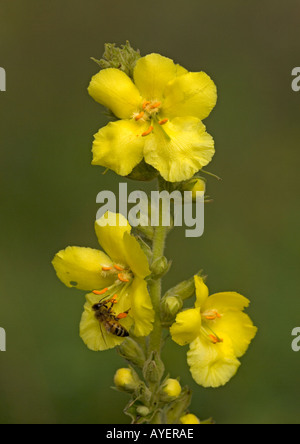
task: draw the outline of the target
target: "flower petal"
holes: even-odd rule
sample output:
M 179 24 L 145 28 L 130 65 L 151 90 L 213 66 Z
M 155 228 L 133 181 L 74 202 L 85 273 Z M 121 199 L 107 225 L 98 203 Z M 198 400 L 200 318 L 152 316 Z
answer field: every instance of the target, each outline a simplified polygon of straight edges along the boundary
M 106 331 L 104 325 L 96 319 L 94 310 L 92 309 L 93 305 L 99 302 L 99 296 L 95 296 L 93 293 L 86 296 L 87 301 L 85 305 L 80 325 L 80 335 L 84 342 L 91 351 L 104 351 L 115 347 L 121 344 L 124 340 L 124 338 L 120 338 Z M 125 312 L 128 308 L 128 300 L 123 299 L 118 302 L 114 308 L 118 309 L 118 313 Z M 119 321 L 129 331 L 132 321 L 129 317 Z
M 68 248 L 57 253 L 52 263 L 56 271 L 58 278 L 68 287 L 75 287 L 78 289 L 87 291 L 96 290 L 100 290 L 114 282 L 109 278 L 101 276 L 102 266 L 111 266 L 111 259 L 103 252 L 89 248 L 77 247 L 68 247 Z
M 142 102 L 139 91 L 131 80 L 125 73 L 120 70 L 112 68 L 108 68 L 101 71 L 93 77 L 88 89 L 89 94 L 98 102 L 108 108 L 120 119 L 130 119 L 134 113 L 138 111 Z
M 204 306 L 204 310 L 208 310 L 217 309 L 220 313 L 224 313 L 228 311 L 242 311 L 249 306 L 250 302 L 248 299 L 238 293 L 234 292 L 221 292 L 223 293 L 218 293 L 210 296 L 207 300 Z
M 143 279 L 136 277 L 133 282 L 128 291 L 129 291 L 131 299 L 131 308 L 130 315 L 134 320 L 134 336 L 148 336 L 151 332 L 153 328 L 153 324 L 155 316 L 150 296 L 148 291 L 147 284 Z
M 148 262 L 147 258 L 140 245 L 134 236 L 133 236 L 125 232 L 124 239 L 124 243 L 126 254 L 126 262 L 134 274 L 142 279 L 150 275 L 151 271 L 150 271 Z
M 120 120 L 122 121 L 112 122 L 100 130 L 94 137 L 95 139 L 93 145 L 93 165 L 99 165 L 110 169 L 122 176 L 128 176 L 132 171 L 143 159 L 143 151 L 145 139 L 142 136 L 143 132 L 150 126 L 143 122 L 137 122 L 133 120 Z
M 158 170 L 166 181 L 173 182 L 180 182 L 190 179 L 197 172 L 210 162 L 215 152 L 213 138 L 206 132 L 206 128 L 200 120 L 193 117 L 185 118 L 177 118 L 169 122 L 163 126 L 156 124 L 153 133 L 146 138 L 144 153 L 146 162 Z
M 125 217 L 121 214 L 115 214 L 108 211 L 104 216 L 95 223 L 95 229 L 98 240 L 101 246 L 114 262 L 120 265 L 127 265 L 127 254 L 125 245 L 124 240 L 124 234 L 126 233 L 130 234 L 131 230 L 131 226 Z
M 195 340 L 199 336 L 202 322 L 201 318 L 200 309 L 189 309 L 178 314 L 175 322 L 170 329 L 170 331 L 173 341 L 182 346 L 189 344 Z
M 213 328 L 214 332 L 220 337 L 229 336 L 231 340 L 234 353 L 238 358 L 242 357 L 246 352 L 251 342 L 255 337 L 257 332 L 257 328 L 253 324 L 249 316 L 244 313 L 240 311 L 231 312 L 229 311 L 222 315 L 222 318 L 215 321 Z
M 198 307 L 202 307 L 207 300 L 207 299 L 209 295 L 209 290 L 207 286 L 205 285 L 204 281 L 201 277 L 197 276 L 195 276 L 196 296 L 197 300 L 195 306 Z
M 193 116 L 202 120 L 209 116 L 217 101 L 217 90 L 216 86 L 209 76 L 203 72 L 199 73 L 187 73 L 189 74 L 179 76 L 167 85 L 165 91 L 165 99 L 163 103 L 162 110 L 164 116 L 170 119 L 177 117 Z
M 162 100 L 165 88 L 168 83 L 176 77 L 177 73 L 182 72 L 171 59 L 162 56 L 154 53 L 142 58 L 138 60 L 134 72 L 134 80 L 136 85 L 144 99 L 151 100 Z
M 206 388 L 211 387 L 216 388 L 225 385 L 236 373 L 241 363 L 235 357 L 229 340 L 226 337 L 224 343 L 214 344 L 210 343 L 205 337 L 198 337 L 191 345 L 188 354 L 188 362 L 194 380 L 200 385 Z

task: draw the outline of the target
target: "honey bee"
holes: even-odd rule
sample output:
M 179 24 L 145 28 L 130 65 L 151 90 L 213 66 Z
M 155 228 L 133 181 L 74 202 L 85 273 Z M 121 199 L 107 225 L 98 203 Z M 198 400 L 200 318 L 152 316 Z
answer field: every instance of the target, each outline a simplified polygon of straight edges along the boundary
M 113 311 L 113 307 L 116 302 L 116 298 L 115 297 L 107 301 L 101 301 L 92 307 L 95 313 L 95 317 L 108 333 L 121 338 L 129 337 L 129 332 L 120 324 L 120 320 L 126 318 L 129 312 L 129 309 L 127 312 L 121 313 L 117 316 Z

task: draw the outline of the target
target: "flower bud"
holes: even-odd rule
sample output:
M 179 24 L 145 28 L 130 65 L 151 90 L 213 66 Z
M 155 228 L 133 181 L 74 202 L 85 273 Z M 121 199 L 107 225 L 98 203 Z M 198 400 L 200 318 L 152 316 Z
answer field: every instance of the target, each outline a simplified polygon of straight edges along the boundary
M 195 278 L 193 277 L 190 279 L 182 282 L 168 291 L 165 295 L 163 299 L 174 296 L 180 298 L 181 300 L 185 300 L 188 299 L 194 295 L 195 291 Z M 201 277 L 202 275 L 202 271 L 201 271 L 196 275 Z
M 150 411 L 148 407 L 144 406 L 139 406 L 136 411 L 139 416 L 145 417 L 149 415 L 150 413 Z
M 181 393 L 174 401 L 170 402 L 170 404 L 166 412 L 167 425 L 168 424 L 178 424 L 180 421 L 180 419 L 185 413 L 188 409 L 191 403 L 191 399 L 192 395 L 190 390 L 188 388 L 184 388 Z
M 205 194 L 206 190 L 206 181 L 203 179 L 199 178 L 195 178 L 188 182 L 183 185 L 183 191 L 191 191 L 193 200 L 196 200 L 197 196 L 197 192 L 201 192 L 201 193 Z
M 127 176 L 129 179 L 139 181 L 149 182 L 155 179 L 158 175 L 158 171 L 153 168 L 153 167 L 149 165 L 143 160 L 141 163 L 134 168 L 130 175 Z
M 176 316 L 181 310 L 183 306 L 183 302 L 181 298 L 177 296 L 167 296 L 162 299 L 161 304 L 161 317 L 163 322 L 169 322 L 175 319 Z
M 139 386 L 140 385 L 140 381 L 137 374 L 131 369 L 129 368 L 120 368 L 116 373 L 114 377 L 114 381 L 115 385 L 118 389 L 126 391 L 131 393 L 135 391 Z
M 182 424 L 186 425 L 193 424 L 201 424 L 200 420 L 193 414 L 188 414 L 180 418 L 181 425 Z
M 161 396 L 162 400 L 167 401 L 178 398 L 181 394 L 182 390 L 180 383 L 175 379 L 168 379 L 165 383 L 162 389 L 162 394 Z
M 126 340 L 118 347 L 118 351 L 119 355 L 134 365 L 138 366 L 139 368 L 143 368 L 146 358 L 144 352 L 137 342 L 130 338 L 126 338 Z
M 167 258 L 163 256 L 154 261 L 151 267 L 151 269 L 153 274 L 156 278 L 160 278 L 162 277 L 169 271 L 171 264 L 167 259 Z
M 150 383 L 158 383 L 162 380 L 161 379 L 163 376 L 165 369 L 164 365 L 157 352 L 152 352 L 151 356 L 150 357 L 146 362 L 144 366 L 143 372 L 145 380 Z

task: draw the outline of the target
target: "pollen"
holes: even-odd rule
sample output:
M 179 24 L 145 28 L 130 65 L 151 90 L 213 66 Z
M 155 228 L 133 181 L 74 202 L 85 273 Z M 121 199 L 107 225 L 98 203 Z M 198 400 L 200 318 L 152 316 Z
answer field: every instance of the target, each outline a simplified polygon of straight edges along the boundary
M 146 109 L 151 103 L 150 101 L 149 101 L 145 101 L 142 106 L 145 111 Z
M 156 102 L 152 104 L 151 103 L 150 108 L 152 110 L 154 110 L 160 107 L 161 106 L 161 102 Z
M 153 132 L 154 128 L 153 126 L 150 126 L 148 130 L 142 134 L 142 137 L 145 137 L 149 135 Z
M 98 295 L 104 295 L 108 290 L 108 288 L 106 288 L 100 291 L 95 290 L 94 289 L 93 294 Z
M 211 311 L 210 311 L 203 313 L 203 317 L 208 320 L 214 320 L 222 318 L 222 316 L 217 312 L 219 311 L 213 310 Z
M 142 112 L 141 112 L 135 116 L 135 120 L 138 121 L 142 119 L 144 117 L 145 113 L 143 110 Z
M 117 302 L 118 295 L 117 294 L 115 295 L 114 296 L 110 301 L 111 303 L 116 304 Z
M 111 271 L 112 269 L 112 267 L 106 266 L 102 266 L 102 271 Z
M 124 268 L 118 265 L 114 265 L 114 267 L 117 271 L 121 272 L 124 271 Z

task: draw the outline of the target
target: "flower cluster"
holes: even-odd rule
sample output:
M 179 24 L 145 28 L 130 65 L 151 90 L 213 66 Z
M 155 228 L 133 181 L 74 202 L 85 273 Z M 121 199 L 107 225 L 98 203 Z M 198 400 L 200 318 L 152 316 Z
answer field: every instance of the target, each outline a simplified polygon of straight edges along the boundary
M 80 337 L 91 351 L 102 351 L 117 347 L 119 353 L 131 366 L 117 370 L 114 380 L 117 389 L 130 394 L 132 398 L 125 411 L 135 423 L 198 424 L 203 423 L 195 415 L 190 413 L 191 391 L 181 386 L 179 378 L 173 379 L 166 375 L 161 356 L 164 328 L 168 331 L 174 342 L 181 346 L 189 346 L 187 361 L 194 380 L 203 387 L 219 387 L 226 384 L 236 373 L 241 363 L 239 359 L 245 354 L 257 331 L 250 318 L 244 311 L 249 305 L 249 300 L 235 292 L 226 292 L 210 295 L 201 273 L 169 290 L 162 299 L 161 278 L 169 271 L 171 264 L 164 256 L 165 239 L 170 230 L 163 227 L 139 227 L 134 234 L 125 216 L 109 212 L 95 223 L 95 231 L 102 250 L 80 247 L 69 247 L 56 254 L 53 263 L 57 276 L 66 286 L 87 292 L 80 328 Z M 215 152 L 213 137 L 208 134 L 202 121 L 209 116 L 217 101 L 217 89 L 210 77 L 203 72 L 192 73 L 160 54 L 152 54 L 142 57 L 127 44 L 120 49 L 111 44 L 106 46 L 105 59 L 98 62 L 103 69 L 91 79 L 89 94 L 98 102 L 109 109 L 116 118 L 96 134 L 93 146 L 93 164 L 102 166 L 122 176 L 138 177 L 149 181 L 149 168 L 154 171 L 161 189 L 191 191 L 196 202 L 197 192 L 206 193 L 207 183 L 199 173 L 211 161 Z M 196 295 L 193 308 L 184 308 L 185 301 Z

